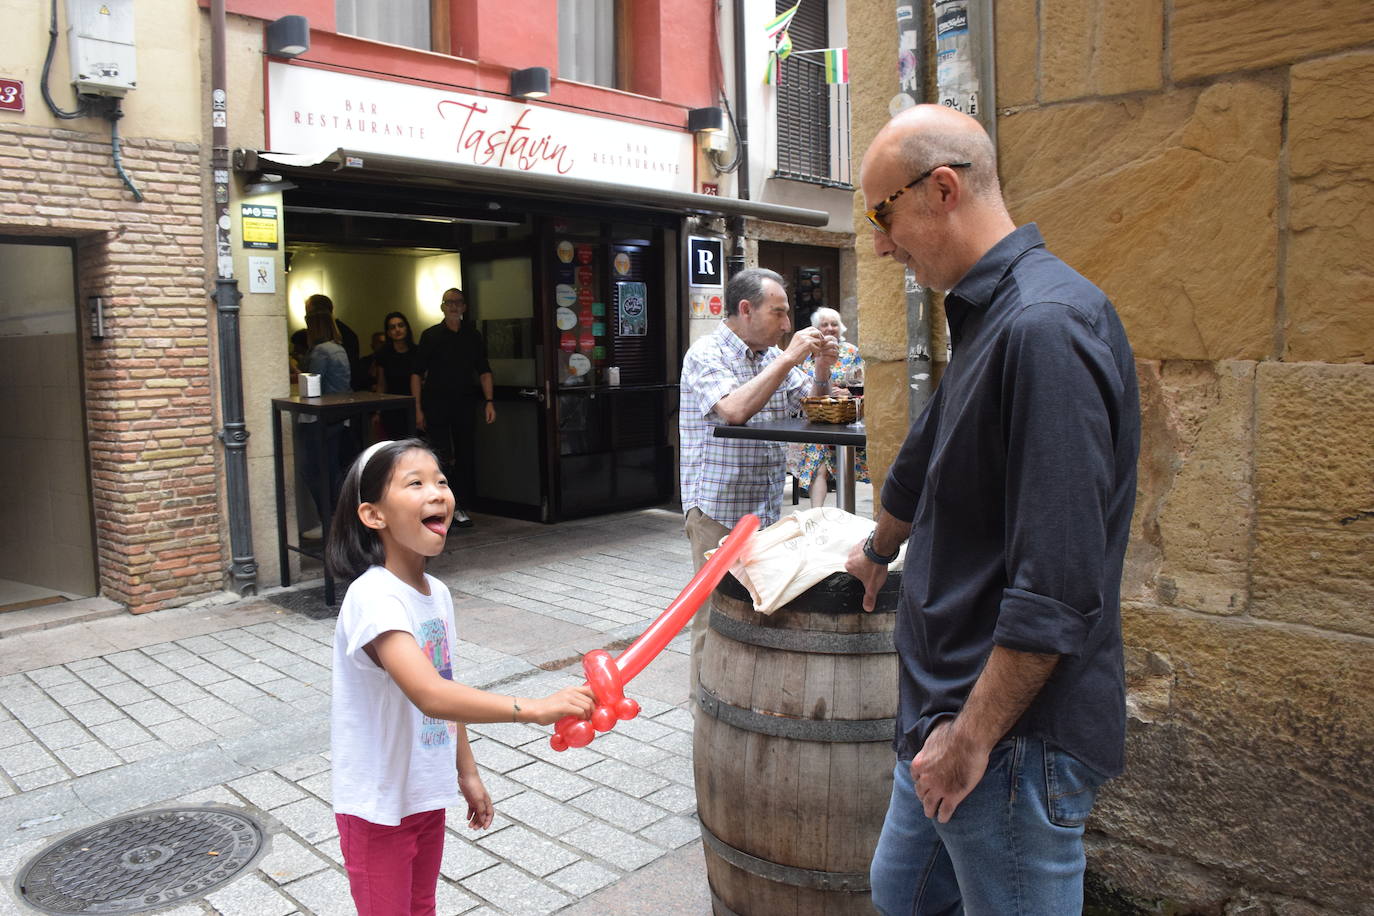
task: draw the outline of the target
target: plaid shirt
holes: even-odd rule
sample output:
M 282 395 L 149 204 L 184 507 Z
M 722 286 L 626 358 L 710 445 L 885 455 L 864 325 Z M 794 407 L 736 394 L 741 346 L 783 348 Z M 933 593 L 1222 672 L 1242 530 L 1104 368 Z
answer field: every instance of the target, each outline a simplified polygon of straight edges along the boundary
M 724 397 L 754 378 L 782 353 L 776 346 L 756 354 L 724 323 L 713 335 L 698 340 L 685 355 L 680 385 L 680 411 L 679 416 L 681 500 L 684 513 L 694 507 L 726 527 L 731 527 L 746 513 L 758 514 L 764 527 L 780 520 L 787 446 L 780 442 L 716 438 L 711 427 L 725 424 L 714 412 L 715 405 Z M 748 421 L 749 425 L 795 416 L 810 380 L 802 370 L 794 367 L 766 404 Z

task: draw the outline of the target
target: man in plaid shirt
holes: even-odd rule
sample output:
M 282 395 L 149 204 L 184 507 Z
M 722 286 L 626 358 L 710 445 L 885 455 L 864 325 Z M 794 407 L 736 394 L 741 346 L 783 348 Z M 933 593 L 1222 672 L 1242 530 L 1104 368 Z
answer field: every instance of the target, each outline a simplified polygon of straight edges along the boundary
M 776 344 L 791 329 L 790 310 L 782 276 L 764 268 L 747 268 L 732 275 L 726 290 L 726 317 L 717 332 L 694 343 L 685 356 L 680 384 L 680 481 L 685 527 L 697 569 L 704 563 L 704 552 L 713 548 L 744 514 L 755 513 L 764 527 L 780 520 L 787 448 L 780 442 L 713 437 L 712 426 L 771 421 L 797 415 L 804 394 L 824 395 L 830 392 L 830 370 L 838 355 L 838 344 L 811 326 L 795 333 L 784 351 Z M 699 649 L 704 641 L 708 611 L 704 608 L 693 617 L 692 684 L 695 693 Z M 817 356 L 814 382 L 799 367 L 813 352 Z

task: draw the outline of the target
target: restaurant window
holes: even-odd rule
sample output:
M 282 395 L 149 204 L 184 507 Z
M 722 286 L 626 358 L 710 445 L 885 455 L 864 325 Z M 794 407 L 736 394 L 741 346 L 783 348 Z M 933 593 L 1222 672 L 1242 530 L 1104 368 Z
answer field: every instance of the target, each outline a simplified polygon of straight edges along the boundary
M 618 0 L 558 0 L 559 78 L 615 88 L 618 87 Z
M 826 0 L 802 0 L 788 29 L 795 51 L 779 66 L 777 93 L 777 163 L 775 177 L 806 181 L 829 186 L 848 186 L 850 181 L 849 128 L 849 97 L 847 84 L 828 84 L 825 77 L 824 54 L 797 54 L 795 52 L 830 48 Z M 797 0 L 776 0 L 777 13 L 786 12 Z
M 336 12 L 336 28 L 338 32 L 382 42 L 433 51 L 431 15 L 431 0 L 335 0 Z

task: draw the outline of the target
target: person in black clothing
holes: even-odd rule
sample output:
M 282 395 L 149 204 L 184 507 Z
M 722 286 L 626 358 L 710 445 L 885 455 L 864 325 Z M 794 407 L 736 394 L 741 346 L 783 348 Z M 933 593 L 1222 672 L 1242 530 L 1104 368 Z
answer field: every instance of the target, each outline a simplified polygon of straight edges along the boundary
M 349 360 L 351 375 L 351 389 L 356 390 L 368 390 L 371 386 L 364 364 L 360 357 L 360 345 L 358 335 L 346 324 L 337 318 L 333 320 L 339 333 L 340 341 Z M 305 300 L 305 313 L 308 318 L 313 312 L 324 312 L 334 317 L 334 304 L 329 296 L 322 294 L 314 294 Z M 300 329 L 292 335 L 293 352 L 302 355 L 308 351 L 306 329 Z
M 493 380 L 484 340 L 472 322 L 465 321 L 467 302 L 461 289 L 451 288 L 444 292 L 442 302 L 444 321 L 425 330 L 420 339 L 412 368 L 411 393 L 417 400 L 417 423 L 438 455 L 458 502 L 453 522 L 463 528 L 473 524 L 462 506 L 471 502 L 474 487 L 473 468 L 475 418 L 480 405 L 486 424 L 494 423 L 496 415 L 493 399 Z
M 373 390 L 379 393 L 402 395 L 412 395 L 411 379 L 417 348 L 408 319 L 398 310 L 387 314 L 385 321 L 385 341 L 375 349 L 371 359 L 371 373 L 373 381 Z M 400 411 L 383 411 L 380 415 L 383 438 L 398 439 L 406 437 L 405 422 Z
M 865 584 L 864 610 L 869 610 L 901 543 L 907 544 L 894 637 L 899 662 L 893 793 L 871 868 L 872 902 L 881 913 L 1079 913 L 1082 909 L 1084 866 L 1083 830 L 1100 785 L 1124 768 L 1125 717 L 1120 588 L 1135 493 L 1141 419 L 1135 365 L 1123 325 L 1105 294 L 1048 250 L 1035 224 L 1016 227 L 1000 195 L 993 142 L 976 120 L 947 107 L 923 104 L 899 114 L 875 136 L 865 156 L 860 179 L 877 254 L 903 263 L 921 286 L 944 291 L 952 354 L 939 386 L 913 425 L 885 480 L 875 531 L 851 552 L 845 567 Z

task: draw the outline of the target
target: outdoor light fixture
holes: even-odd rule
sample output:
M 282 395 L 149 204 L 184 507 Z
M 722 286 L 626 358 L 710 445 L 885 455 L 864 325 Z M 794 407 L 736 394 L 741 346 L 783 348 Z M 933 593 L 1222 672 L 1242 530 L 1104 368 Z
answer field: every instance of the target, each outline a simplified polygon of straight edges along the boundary
M 705 107 L 690 110 L 688 114 L 688 130 L 694 133 L 709 133 L 721 131 L 724 127 L 724 113 L 720 107 Z
M 284 179 L 281 175 L 262 173 L 257 180 L 244 185 L 244 194 L 248 196 L 266 193 L 279 192 L 296 189 L 298 185 Z
M 266 53 L 271 56 L 283 58 L 293 58 L 306 52 L 310 47 L 308 19 L 300 15 L 288 15 L 271 22 L 266 28 Z
M 512 71 L 511 76 L 510 94 L 514 97 L 528 99 L 547 97 L 550 91 L 550 71 L 544 67 L 532 67 L 524 69 Z

